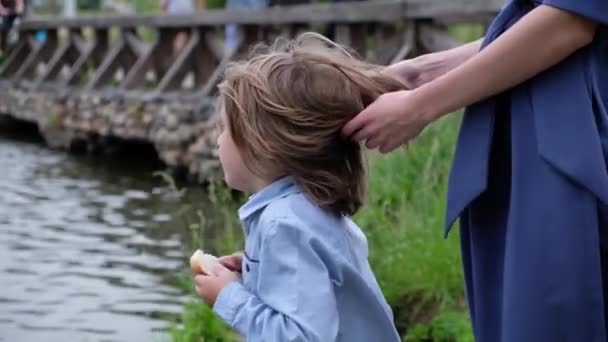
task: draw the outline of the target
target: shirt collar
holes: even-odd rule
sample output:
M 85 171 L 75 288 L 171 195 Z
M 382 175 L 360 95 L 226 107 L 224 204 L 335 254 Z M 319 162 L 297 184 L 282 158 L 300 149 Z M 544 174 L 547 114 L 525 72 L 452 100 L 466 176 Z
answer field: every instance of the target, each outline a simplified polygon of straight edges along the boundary
M 253 195 L 249 197 L 248 201 L 240 208 L 238 212 L 240 220 L 244 221 L 260 210 L 264 208 L 269 204 L 276 199 L 282 198 L 292 194 L 301 192 L 292 177 L 288 176 L 279 179 L 268 185 Z

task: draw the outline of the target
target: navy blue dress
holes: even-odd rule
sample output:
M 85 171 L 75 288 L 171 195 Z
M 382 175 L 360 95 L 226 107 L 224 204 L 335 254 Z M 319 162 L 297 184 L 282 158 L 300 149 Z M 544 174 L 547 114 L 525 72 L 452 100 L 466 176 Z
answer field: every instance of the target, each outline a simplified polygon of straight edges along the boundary
M 547 0 L 543 1 L 511 0 L 503 9 L 489 28 L 482 48 L 540 3 L 559 8 L 587 17 L 599 24 L 594 43 L 581 49 L 557 65 L 513 89 L 467 108 L 462 124 L 449 183 L 446 223 L 446 234 L 456 219 L 460 219 L 461 239 L 467 296 L 477 342 L 607 342 L 608 256 L 608 175 L 606 163 L 608 148 L 608 0 Z

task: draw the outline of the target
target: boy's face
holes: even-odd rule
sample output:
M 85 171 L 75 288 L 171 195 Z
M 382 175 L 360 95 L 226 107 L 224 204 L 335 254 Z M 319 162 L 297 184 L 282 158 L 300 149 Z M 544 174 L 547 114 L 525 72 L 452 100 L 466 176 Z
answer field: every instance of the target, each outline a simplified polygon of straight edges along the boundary
M 249 171 L 242 158 L 237 147 L 234 142 L 229 131 L 226 126 L 226 117 L 225 110 L 222 108 L 220 122 L 220 134 L 217 140 L 219 152 L 219 157 L 223 172 L 225 181 L 229 187 L 240 191 L 252 193 L 256 191 L 257 177 Z

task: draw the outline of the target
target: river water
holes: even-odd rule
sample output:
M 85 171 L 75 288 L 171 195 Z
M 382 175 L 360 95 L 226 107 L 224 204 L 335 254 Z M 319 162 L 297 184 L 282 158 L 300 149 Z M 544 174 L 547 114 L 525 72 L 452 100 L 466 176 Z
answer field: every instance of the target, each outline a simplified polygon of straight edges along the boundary
M 159 166 L 141 151 L 117 158 L 98 158 L 72 155 L 49 149 L 37 138 L 22 138 L 32 131 L 0 128 L 0 342 L 100 341 L 168 341 L 166 330 L 168 321 L 178 316 L 188 295 L 177 285 L 179 273 L 184 274 L 187 258 L 191 252 L 190 233 L 182 216 L 177 214 L 184 202 L 158 178 L 151 175 Z M 201 190 L 189 196 L 188 201 L 212 214 L 215 210 Z

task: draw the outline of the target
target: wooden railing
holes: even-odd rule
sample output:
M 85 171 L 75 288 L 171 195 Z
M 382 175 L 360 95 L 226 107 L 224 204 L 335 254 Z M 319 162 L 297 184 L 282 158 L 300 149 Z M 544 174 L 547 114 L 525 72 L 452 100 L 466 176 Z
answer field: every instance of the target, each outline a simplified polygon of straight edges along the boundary
M 416 54 L 449 48 L 458 44 L 445 30 L 446 24 L 459 21 L 486 23 L 500 8 L 502 0 L 381 0 L 362 2 L 275 7 L 261 11 L 209 11 L 201 15 L 183 16 L 158 15 L 150 16 L 86 16 L 69 19 L 53 18 L 30 18 L 19 26 L 20 39 L 0 68 L 0 87 L 17 87 L 25 89 L 61 91 L 68 93 L 96 92 L 148 98 L 173 96 L 196 99 L 213 95 L 225 64 L 243 54 L 259 41 L 269 41 L 278 36 L 292 37 L 303 31 L 309 30 L 333 34 L 333 39 L 356 50 L 360 55 L 376 63 L 385 64 Z M 225 52 L 223 39 L 224 27 L 231 23 L 239 25 L 240 37 L 236 48 L 229 52 Z M 174 51 L 173 42 L 177 33 L 187 31 L 190 38 L 180 51 Z
M 220 170 L 217 154 L 214 97 L 226 63 L 245 54 L 260 41 L 271 42 L 276 36 L 293 37 L 303 31 L 316 31 L 330 35 L 332 39 L 355 50 L 362 57 L 379 64 L 386 64 L 426 52 L 446 49 L 461 44 L 446 33 L 449 23 L 460 22 L 487 24 L 500 8 L 502 0 L 371 0 L 364 2 L 278 7 L 257 11 L 213 11 L 194 16 L 93 16 L 68 19 L 46 18 L 29 18 L 19 26 L 19 41 L 0 68 L 0 114 L 37 124 L 48 145 L 69 149 L 85 146 L 93 151 L 113 140 L 152 143 L 160 159 L 169 167 L 188 170 L 188 174 L 202 181 L 219 174 Z M 228 24 L 238 24 L 240 33 L 235 49 L 226 52 L 223 35 Z M 188 37 L 178 48 L 175 37 L 183 37 L 185 31 Z

